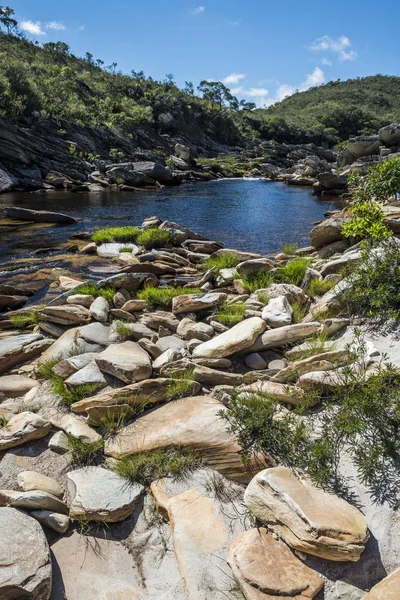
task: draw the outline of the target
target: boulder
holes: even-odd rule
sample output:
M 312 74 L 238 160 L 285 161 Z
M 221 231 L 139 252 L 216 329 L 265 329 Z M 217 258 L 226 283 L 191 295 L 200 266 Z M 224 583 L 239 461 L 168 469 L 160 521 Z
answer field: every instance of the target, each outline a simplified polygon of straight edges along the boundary
M 322 327 L 321 323 L 317 322 L 309 322 L 290 325 L 266 331 L 257 337 L 252 345 L 246 348 L 245 353 L 264 351 L 270 349 L 281 347 L 311 336 L 321 331 Z
M 348 266 L 356 268 L 355 267 L 359 266 L 362 260 L 362 253 L 359 249 L 354 251 L 345 253 L 340 257 L 336 259 L 330 261 L 323 265 L 320 270 L 321 275 L 324 277 L 327 275 L 339 273 L 342 269 L 344 269 Z
M 38 522 L 23 512 L 10 507 L 0 508 L 0 527 L 2 534 L 0 538 L 0 597 L 4 600 L 12 600 L 25 597 L 34 600 L 49 600 L 52 587 L 52 563 L 48 543 L 41 527 Z
M 248 393 L 253 394 L 259 394 L 271 396 L 282 403 L 289 404 L 295 406 L 304 406 L 304 391 L 294 386 L 286 385 L 269 381 L 256 381 L 256 382 L 241 388 L 240 393 L 244 395 Z M 318 399 L 313 399 L 314 403 L 318 403 Z
M 217 399 L 207 396 L 180 399 L 156 409 L 151 413 L 138 418 L 135 422 L 124 428 L 113 437 L 107 440 L 105 444 L 105 454 L 117 458 L 142 452 L 147 452 L 160 448 L 178 447 L 191 448 L 203 455 L 208 464 L 229 478 L 241 481 L 249 481 L 251 465 L 244 466 L 241 456 L 241 450 L 234 436 L 227 431 L 226 425 L 220 416 L 221 411 L 225 411 L 225 407 Z
M 9 370 L 16 365 L 24 363 L 35 358 L 48 348 L 53 344 L 53 340 L 45 339 L 39 334 L 24 334 L 2 339 L 0 346 L 0 374 L 6 373 Z
M 174 148 L 175 155 L 182 160 L 191 165 L 193 165 L 194 164 L 193 153 L 191 149 L 189 147 L 179 143 L 177 143 Z
M 182 350 L 186 345 L 184 341 L 180 338 L 176 336 L 171 335 L 167 335 L 159 338 L 156 343 L 156 345 L 161 351 L 163 353 L 170 349 L 177 350 Z
M 110 309 L 109 304 L 106 299 L 100 296 L 94 300 L 89 309 L 90 313 L 95 320 L 99 322 L 107 322 L 108 318 L 109 310 Z
M 328 172 L 320 173 L 317 177 L 318 182 L 323 189 L 328 190 L 339 190 L 343 189 L 343 190 L 347 189 L 347 177 L 342 175 L 338 175 L 330 171 Z
M 363 600 L 399 600 L 400 596 L 400 569 L 398 569 L 392 573 L 381 581 L 381 582 L 374 586 L 368 594 L 364 596 Z
M 239 323 L 227 331 L 196 347 L 193 352 L 193 358 L 223 358 L 244 350 L 253 345 L 255 341 L 266 328 L 266 322 L 262 319 L 258 317 L 252 317 Z
M 91 321 L 91 315 L 88 309 L 79 305 L 65 305 L 63 306 L 48 306 L 36 313 L 40 319 L 53 323 L 69 326 L 82 325 Z
M 112 344 L 97 356 L 96 361 L 100 370 L 116 377 L 127 383 L 131 383 L 149 378 L 152 373 L 152 365 L 148 354 L 135 342 L 128 341 L 120 344 Z
M 0 165 L 0 193 L 8 192 L 18 185 L 18 179 L 8 172 L 3 165 Z
M 26 393 L 33 388 L 38 386 L 39 382 L 22 375 L 9 375 L 7 376 L 0 377 L 0 402 L 6 399 L 22 397 Z
M 245 491 L 245 504 L 256 518 L 285 541 L 288 545 L 296 550 L 334 561 L 358 561 L 369 537 L 366 519 L 359 510 L 340 498 L 314 486 L 308 478 L 301 478 L 291 469 L 284 467 L 276 467 L 259 472 L 252 480 Z
M 68 388 L 76 388 L 85 385 L 89 384 L 96 385 L 98 389 L 103 388 L 107 386 L 107 382 L 103 374 L 100 370 L 95 361 L 93 361 L 66 379 L 65 382 Z
M 226 300 L 227 296 L 225 293 L 213 292 L 205 294 L 186 294 L 173 298 L 172 305 L 172 312 L 175 314 L 191 312 L 195 312 L 208 309 L 213 308 L 221 304 Z
M 109 345 L 111 329 L 109 324 L 96 322 L 92 322 L 84 326 L 79 329 L 77 343 L 79 347 L 79 341 L 82 340 L 87 343 L 92 345 L 101 346 L 105 346 Z
M 385 126 L 380 129 L 378 133 L 380 141 L 384 144 L 389 147 L 396 146 L 400 145 L 400 123 L 393 123 L 392 124 Z
M 4 210 L 6 216 L 12 219 L 37 222 L 47 223 L 70 224 L 74 224 L 78 222 L 78 219 L 68 215 L 42 210 L 35 210 L 18 207 L 6 207 Z
M 6 309 L 12 310 L 13 308 L 14 310 L 24 306 L 28 299 L 28 297 L 19 295 L 8 295 L 0 294 L 0 310 L 3 311 Z
M 268 305 L 264 307 L 262 314 L 262 319 L 266 321 L 267 325 L 272 328 L 277 328 L 291 324 L 293 311 L 291 306 L 285 296 L 278 296 L 278 297 L 270 299 Z
M 259 353 L 252 353 L 247 355 L 245 359 L 245 363 L 247 367 L 253 370 L 262 370 L 267 368 L 267 364 L 265 361 Z
M 345 222 L 343 218 L 331 218 L 321 222 L 313 228 L 309 234 L 312 246 L 318 249 L 324 246 L 326 246 L 344 239 L 341 232 L 344 222 Z
M 139 251 L 139 247 L 137 245 L 130 243 L 105 243 L 97 246 L 97 253 L 100 257 L 105 258 L 115 258 L 119 257 L 122 248 L 128 247 L 131 248 L 131 253 L 135 254 Z
M 68 514 L 68 507 L 58 498 L 47 492 L 39 490 L 33 490 L 20 492 L 12 490 L 0 490 L 0 506 L 12 506 L 18 508 L 29 510 L 41 509 L 54 511 L 64 514 Z
M 320 575 L 302 563 L 282 542 L 278 541 L 264 527 L 245 531 L 232 541 L 228 551 L 227 561 L 231 568 L 233 576 L 240 588 L 246 600 L 276 600 L 280 598 L 287 600 L 306 600 L 314 597 L 324 587 L 324 581 Z
M 70 296 L 66 299 L 67 304 L 73 304 L 80 305 L 84 307 L 89 309 L 93 302 L 94 302 L 94 298 L 92 295 L 80 294 L 75 294 Z
M 51 431 L 51 423 L 37 414 L 30 412 L 22 412 L 13 416 L 12 416 L 5 427 L 0 428 L 0 451 L 15 447 L 23 444 L 29 441 L 37 440 L 46 436 Z
M 157 379 L 148 379 L 120 388 L 110 389 L 98 395 L 86 398 L 71 405 L 71 410 L 77 413 L 84 412 L 93 407 L 102 407 L 120 405 L 128 405 L 131 407 L 142 407 L 148 404 L 156 404 L 167 400 L 167 390 L 168 378 L 159 378 Z
M 309 297 L 305 294 L 304 290 L 297 286 L 292 284 L 288 284 L 284 283 L 279 284 L 271 284 L 268 288 L 259 290 L 252 294 L 251 298 L 255 298 L 260 299 L 265 295 L 270 299 L 276 298 L 281 296 L 285 296 L 291 306 L 295 303 L 299 303 L 305 306 L 309 301 Z
M 178 320 L 173 313 L 168 312 L 164 311 L 154 311 L 156 312 L 148 313 L 144 314 L 141 318 L 141 323 L 147 327 L 154 330 L 158 331 L 160 327 L 163 327 L 170 330 L 172 332 L 176 332 L 179 324 Z
M 40 490 L 62 499 L 64 492 L 61 486 L 53 479 L 43 474 L 32 471 L 23 471 L 18 474 L 17 481 L 20 488 L 24 491 Z
M 120 308 L 123 310 L 127 312 L 132 313 L 144 310 L 147 306 L 147 305 L 146 301 L 137 299 L 132 299 L 134 300 L 129 300 Z
M 53 372 L 64 380 L 85 367 L 93 361 L 96 357 L 97 353 L 88 352 L 88 353 L 79 355 L 66 359 L 62 360 L 53 367 Z
M 260 258 L 258 259 L 254 259 L 242 262 L 237 265 L 236 270 L 240 277 L 248 276 L 249 275 L 260 272 L 266 272 L 271 271 L 274 267 L 274 263 L 270 260 L 266 258 Z
M 65 533 L 68 529 L 70 524 L 70 520 L 68 516 L 55 512 L 47 510 L 38 510 L 36 511 L 31 511 L 30 515 L 38 521 L 43 525 L 59 533 Z
M 72 471 L 67 474 L 67 481 L 68 501 L 70 509 L 70 516 L 75 519 L 84 518 L 90 521 L 97 521 L 111 523 L 122 521 L 132 515 L 143 488 L 140 484 L 132 483 L 113 472 L 100 467 L 93 466 Z

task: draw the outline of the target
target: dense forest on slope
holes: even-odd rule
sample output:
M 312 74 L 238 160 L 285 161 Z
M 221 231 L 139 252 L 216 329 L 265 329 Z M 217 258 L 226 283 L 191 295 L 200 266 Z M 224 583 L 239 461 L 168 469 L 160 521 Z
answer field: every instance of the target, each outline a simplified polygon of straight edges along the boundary
M 335 81 L 297 93 L 266 109 L 253 111 L 253 117 L 262 122 L 258 127 L 262 137 L 274 137 L 279 141 L 297 140 L 308 133 L 311 137 L 320 136 L 334 143 L 345 140 L 354 135 L 373 134 L 383 125 L 400 121 L 400 77 L 394 76 L 375 75 L 363 78 L 352 79 L 345 81 Z
M 28 41 L 20 31 L 10 8 L 0 6 L 0 78 L 0 113 L 12 122 L 25 126 L 32 126 L 39 118 L 48 117 L 57 121 L 68 121 L 76 124 L 118 131 L 135 139 L 139 129 L 177 137 L 181 136 L 202 146 L 207 139 L 219 144 L 243 145 L 246 139 L 273 139 L 279 142 L 294 143 L 314 143 L 332 146 L 339 145 L 352 135 L 375 134 L 381 126 L 400 119 L 400 77 L 379 75 L 345 81 L 336 81 L 295 94 L 266 109 L 256 109 L 255 104 L 238 99 L 220 82 L 202 81 L 197 88 L 189 81 L 182 90 L 177 87 L 173 75 L 167 75 L 163 81 L 157 81 L 140 71 L 131 70 L 130 74 L 121 73 L 116 62 L 108 66 L 88 52 L 81 58 L 74 56 L 68 45 L 62 42 L 50 42 L 42 45 Z

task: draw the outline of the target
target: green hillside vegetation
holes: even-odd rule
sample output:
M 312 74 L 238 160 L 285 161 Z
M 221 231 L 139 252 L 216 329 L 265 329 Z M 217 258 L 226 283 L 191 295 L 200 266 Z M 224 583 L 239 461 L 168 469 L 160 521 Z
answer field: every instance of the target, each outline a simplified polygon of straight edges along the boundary
M 347 139 L 352 136 L 376 134 L 379 128 L 387 124 L 400 121 L 400 77 L 394 76 L 375 75 L 370 77 L 353 79 L 345 81 L 333 81 L 321 86 L 315 87 L 303 92 L 299 92 L 268 108 L 252 112 L 253 126 L 257 128 L 261 137 L 278 141 L 316 141 L 324 139 L 333 144 Z

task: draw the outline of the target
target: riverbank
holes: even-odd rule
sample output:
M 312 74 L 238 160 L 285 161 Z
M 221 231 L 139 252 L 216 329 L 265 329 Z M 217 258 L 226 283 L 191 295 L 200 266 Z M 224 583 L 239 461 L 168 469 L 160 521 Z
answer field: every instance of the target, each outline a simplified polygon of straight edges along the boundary
M 397 589 L 399 574 L 384 578 L 399 567 L 397 550 L 400 537 L 395 503 L 387 491 L 381 499 L 357 473 L 357 455 L 344 448 L 339 473 L 344 485 L 333 496 L 315 486 L 315 477 L 322 477 L 318 460 L 313 471 L 307 430 L 329 414 L 326 398 L 335 401 L 335 389 L 350 389 L 376 375 L 384 353 L 400 368 L 395 339 L 368 331 L 362 319 L 363 341 L 357 333 L 343 293 L 347 285 L 344 274 L 363 262 L 361 250 L 342 235 L 343 213 L 337 213 L 312 229 L 307 248 L 289 244 L 272 259 L 260 253 L 238 251 L 176 223 L 149 217 L 138 228 L 125 226 L 97 231 L 84 250 L 85 256 L 101 255 L 110 273 L 84 283 L 60 275 L 55 292 L 45 303 L 9 312 L 0 321 L 1 464 L 0 497 L 3 538 L 20 568 L 7 576 L 7 584 L 33 593 L 33 597 L 56 600 L 62 592 L 72 600 L 99 598 L 98 576 L 101 572 L 102 596 L 123 594 L 157 600 L 222 599 L 242 593 L 267 599 L 275 596 L 298 597 L 299 580 L 312 597 L 334 600 L 345 597 L 376 599 Z M 30 291 L 23 287 L 1 291 L 17 299 Z M 312 480 L 300 479 L 296 467 L 309 473 Z M 41 569 L 33 568 L 35 555 L 40 557 Z M 372 390 L 364 384 L 364 395 L 371 398 Z M 353 497 L 346 494 L 346 484 L 352 486 Z M 376 583 L 381 587 L 365 596 Z M 331 423 L 330 437 L 337 435 Z

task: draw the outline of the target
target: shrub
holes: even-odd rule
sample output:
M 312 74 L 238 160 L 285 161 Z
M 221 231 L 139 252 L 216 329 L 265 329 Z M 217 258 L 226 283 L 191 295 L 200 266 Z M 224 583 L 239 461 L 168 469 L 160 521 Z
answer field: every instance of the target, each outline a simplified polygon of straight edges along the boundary
M 161 229 L 155 228 L 149 228 L 140 232 L 136 239 L 137 243 L 143 246 L 147 249 L 160 248 L 168 244 L 171 238 L 171 234 L 167 231 Z
M 113 298 L 117 290 L 111 287 L 99 288 L 94 284 L 88 283 L 80 287 L 77 291 L 77 293 L 87 295 L 92 295 L 94 298 L 101 297 L 105 298 L 110 305 L 113 306 Z
M 104 443 L 102 439 L 98 441 L 89 443 L 76 438 L 70 434 L 67 433 L 67 442 L 68 448 L 71 454 L 71 462 L 73 466 L 80 467 L 89 465 L 94 462 L 98 454 L 103 447 Z
M 230 253 L 213 256 L 211 256 L 208 258 L 203 260 L 200 264 L 200 268 L 205 270 L 210 269 L 215 269 L 218 271 L 225 268 L 234 268 L 242 261 L 237 254 Z
M 174 479 L 182 479 L 194 470 L 202 465 L 202 461 L 198 453 L 191 449 L 177 447 L 168 449 L 159 449 L 152 452 L 141 452 L 131 456 L 127 456 L 117 461 L 114 468 L 115 472 L 122 477 L 131 481 L 140 483 L 147 486 L 153 481 L 160 478 L 168 476 Z
M 354 238 L 358 241 L 368 239 L 376 242 L 389 237 L 393 234 L 384 222 L 384 214 L 380 206 L 372 200 L 356 200 L 350 210 L 351 220 L 345 223 L 342 228 L 342 234 L 346 237 L 350 237 Z
M 268 459 L 274 457 L 281 465 L 302 467 L 309 444 L 307 428 L 295 412 L 287 411 L 282 412 L 282 405 L 272 396 L 258 392 L 241 394 L 240 392 L 236 392 L 231 395 L 231 401 L 227 410 L 220 413 L 221 418 L 227 421 L 229 432 L 235 435 L 246 457 L 255 454 L 262 454 Z M 281 411 L 278 418 L 277 411 Z
M 171 376 L 167 383 L 166 392 L 168 399 L 173 399 L 185 397 L 189 396 L 193 393 L 194 389 L 195 378 L 194 369 L 192 368 L 184 371 Z
M 347 306 L 349 311 L 373 319 L 376 326 L 383 325 L 393 318 L 396 322 L 400 320 L 400 246 L 395 238 L 389 238 L 373 251 L 364 250 L 361 265 L 349 278 L 351 286 L 341 292 L 341 299 Z
M 298 246 L 296 242 L 289 242 L 287 243 L 282 245 L 281 250 L 282 253 L 287 254 L 294 254 L 296 251 Z
M 40 320 L 38 316 L 35 312 L 32 311 L 28 313 L 24 313 L 16 315 L 10 315 L 9 319 L 15 328 L 19 329 L 23 329 L 30 325 L 34 325 L 38 324 Z
M 203 292 L 198 288 L 189 288 L 179 287 L 175 288 L 171 287 L 145 287 L 144 289 L 139 291 L 136 295 L 138 299 L 141 299 L 146 301 L 150 307 L 155 308 L 161 307 L 164 308 L 171 308 L 172 298 L 185 294 L 199 294 Z
M 322 296 L 333 288 L 336 282 L 332 281 L 326 280 L 316 278 L 312 279 L 306 291 L 307 295 L 312 298 L 314 298 L 318 296 Z
M 266 288 L 270 286 L 273 282 L 273 276 L 268 272 L 257 272 L 241 278 L 243 286 L 247 293 L 252 293 L 260 289 Z
M 123 243 L 126 242 L 135 242 L 137 238 L 141 231 L 138 227 L 120 227 L 101 229 L 95 232 L 91 237 L 92 241 L 99 245 L 106 243 L 119 242 Z
M 291 260 L 285 265 L 277 269 L 277 270 L 274 274 L 274 281 L 277 283 L 286 283 L 295 285 L 300 286 L 304 278 L 305 273 L 310 263 L 310 258 L 299 257 Z
M 215 320 L 225 325 L 234 325 L 240 322 L 244 318 L 244 314 L 247 308 L 244 303 L 238 303 L 230 304 L 224 303 L 219 309 L 215 315 Z

